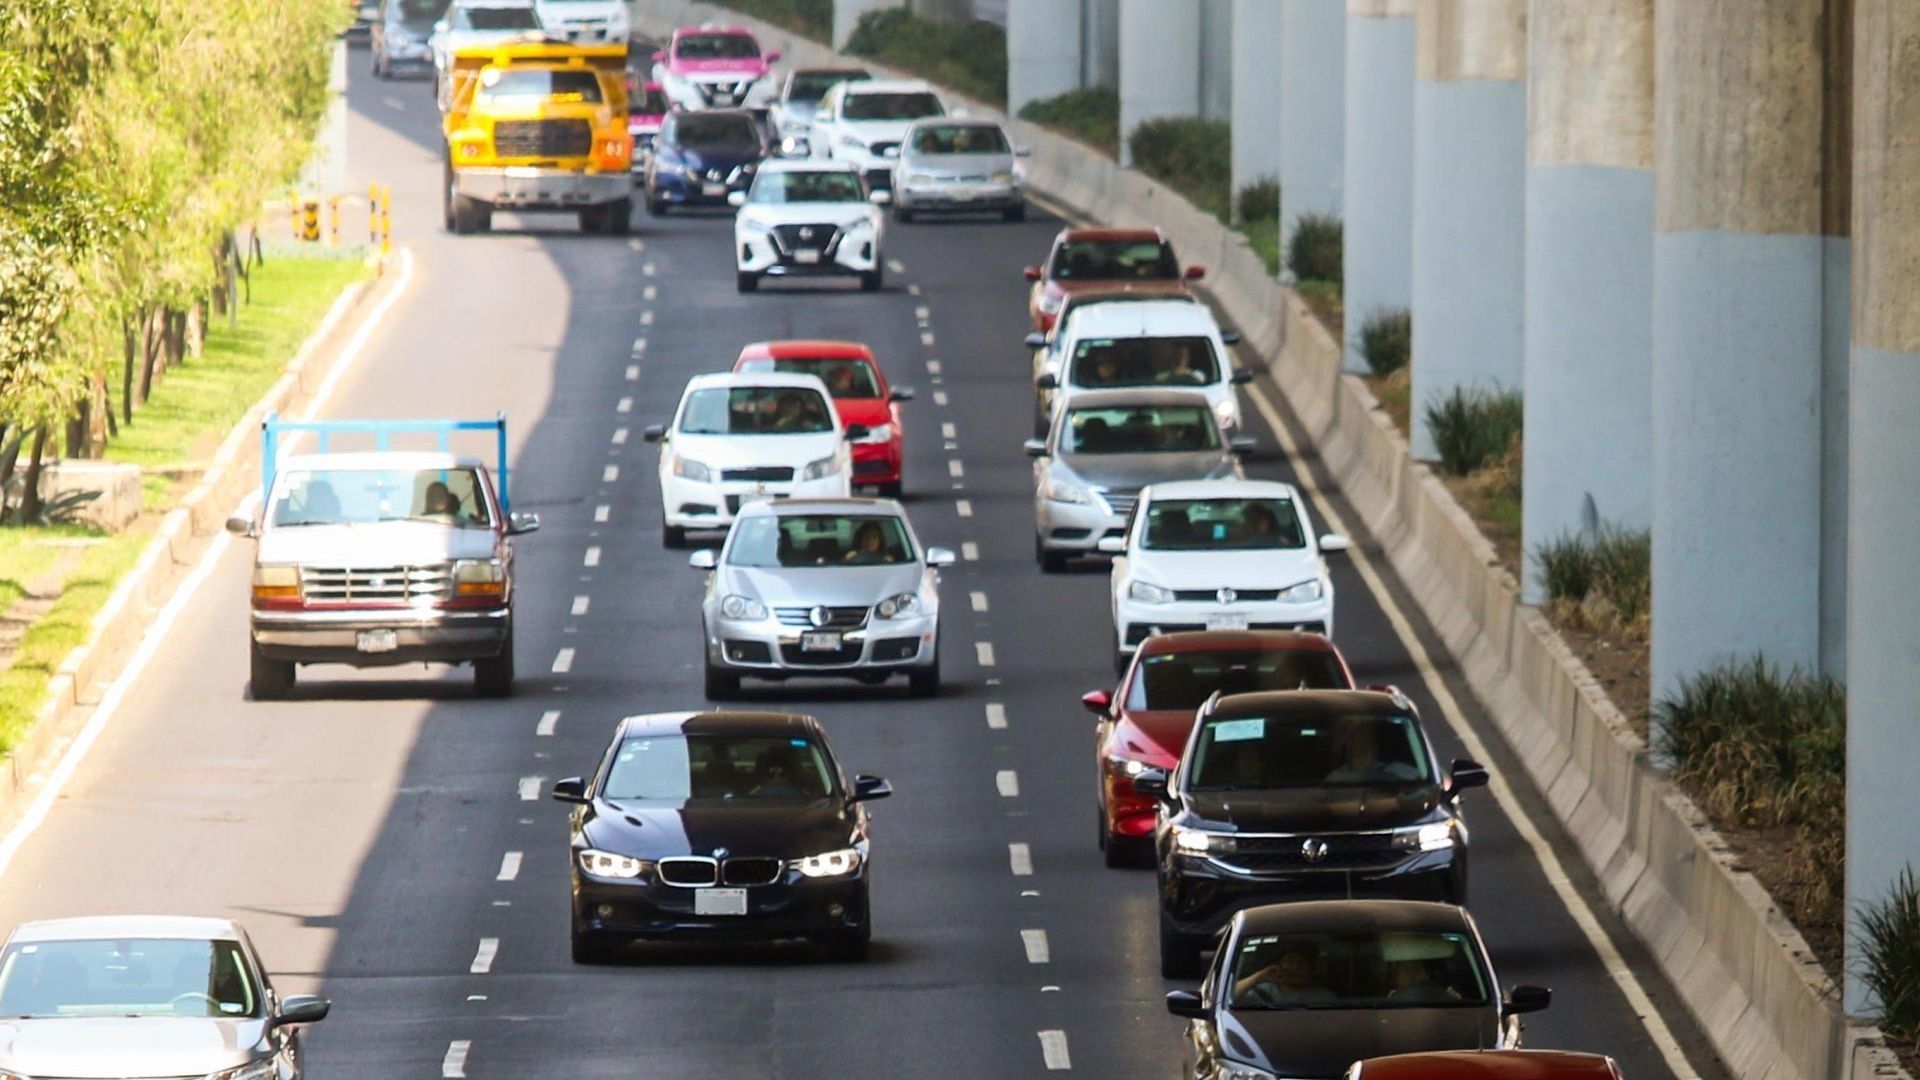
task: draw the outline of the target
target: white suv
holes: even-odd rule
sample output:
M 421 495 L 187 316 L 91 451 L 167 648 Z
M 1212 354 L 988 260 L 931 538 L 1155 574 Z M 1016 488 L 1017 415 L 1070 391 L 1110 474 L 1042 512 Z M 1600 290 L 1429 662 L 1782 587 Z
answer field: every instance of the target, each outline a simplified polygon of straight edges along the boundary
M 842 428 L 825 386 L 817 376 L 797 374 L 732 372 L 698 375 L 688 382 L 671 425 L 646 428 L 645 439 L 661 445 L 658 470 L 662 504 L 662 540 L 669 549 L 684 546 L 688 529 L 727 529 L 744 503 L 773 498 L 844 498 L 850 495 L 852 469 L 850 441 L 866 434 L 863 427 Z
M 857 170 L 837 162 L 765 160 L 748 191 L 729 194 L 729 203 L 737 208 L 734 229 L 738 291 L 754 292 L 763 276 L 857 276 L 864 291 L 877 291 L 883 285 L 883 216 L 879 208 L 888 198 L 885 192 L 867 193 Z
M 1238 333 L 1221 330 L 1206 306 L 1179 299 L 1105 301 L 1076 308 L 1050 336 L 1029 335 L 1028 344 L 1036 349 L 1036 434 L 1049 430 L 1063 389 L 1080 390 L 1144 388 L 1193 389 L 1205 394 L 1223 433 L 1232 435 L 1241 429 L 1241 410 L 1233 386 L 1251 381 L 1253 372 L 1234 368 L 1228 347 L 1241 341 Z
M 815 111 L 809 148 L 812 156 L 848 162 L 860 170 L 871 189 L 888 189 L 891 185 L 894 165 L 899 155 L 901 142 L 914 121 L 948 114 L 932 85 L 919 80 L 867 80 L 839 83 L 825 94 Z

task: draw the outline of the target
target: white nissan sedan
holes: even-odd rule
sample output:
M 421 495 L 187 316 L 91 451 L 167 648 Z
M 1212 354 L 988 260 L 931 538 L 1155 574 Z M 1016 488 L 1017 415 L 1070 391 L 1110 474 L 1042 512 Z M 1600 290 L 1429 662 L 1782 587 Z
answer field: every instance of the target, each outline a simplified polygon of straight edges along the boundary
M 726 529 L 746 502 L 782 498 L 844 498 L 850 494 L 852 467 L 850 441 L 866 435 L 864 426 L 842 427 L 823 382 L 813 375 L 765 372 L 730 372 L 695 376 L 687 385 L 671 425 L 647 427 L 644 438 L 661 446 L 658 471 L 662 503 L 662 540 L 668 549 L 684 546 L 688 529 Z
M 1102 539 L 1099 549 L 1114 555 L 1111 572 L 1111 606 L 1116 638 L 1116 667 L 1122 671 L 1142 640 L 1158 632 L 1243 629 L 1311 631 L 1332 637 L 1334 622 L 1334 590 L 1322 553 L 1347 550 L 1350 541 L 1338 534 L 1315 536 L 1306 506 L 1292 485 L 1271 481 L 1224 479 L 1156 484 L 1143 489 L 1124 536 Z

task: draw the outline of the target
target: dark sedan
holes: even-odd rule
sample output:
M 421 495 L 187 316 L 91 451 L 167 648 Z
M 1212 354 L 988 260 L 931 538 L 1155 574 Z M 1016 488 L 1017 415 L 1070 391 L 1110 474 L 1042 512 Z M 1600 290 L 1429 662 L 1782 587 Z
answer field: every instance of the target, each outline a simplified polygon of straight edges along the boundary
M 572 954 L 576 963 L 604 963 L 616 947 L 632 940 L 674 938 L 737 940 L 811 939 L 824 945 L 834 959 L 863 959 L 871 936 L 867 871 L 869 839 L 865 802 L 892 794 L 885 780 L 867 776 L 843 777 L 818 723 L 810 717 L 780 713 L 708 712 L 641 715 L 622 720 L 594 776 L 556 781 L 552 797 L 575 806 L 571 824 Z
M 1521 1042 L 1520 1015 L 1548 1007 L 1551 992 L 1538 986 L 1516 986 L 1505 997 L 1472 917 L 1454 905 L 1407 901 L 1330 901 L 1271 905 L 1241 912 L 1225 928 L 1213 966 L 1199 990 L 1168 993 L 1168 1011 L 1188 1020 L 1186 1075 L 1194 1080 L 1332 1080 L 1343 1076 L 1356 1060 L 1419 1051 L 1514 1048 Z
M 646 205 L 651 215 L 663 215 L 674 207 L 726 206 L 729 193 L 747 190 L 760 163 L 768 156 L 770 150 L 764 126 L 752 111 L 740 109 L 668 113 L 647 157 L 644 175 Z
M 1201 952 L 1237 909 L 1284 900 L 1383 897 L 1464 903 L 1467 889 L 1468 830 L 1457 799 L 1463 790 L 1487 783 L 1488 772 L 1476 762 L 1457 758 L 1443 775 L 1411 701 L 1396 692 L 1339 690 L 1253 693 L 1211 698 L 1200 710 L 1174 773 L 1146 770 L 1134 779 L 1136 789 L 1164 800 L 1155 831 L 1162 975 L 1182 978 L 1198 971 Z

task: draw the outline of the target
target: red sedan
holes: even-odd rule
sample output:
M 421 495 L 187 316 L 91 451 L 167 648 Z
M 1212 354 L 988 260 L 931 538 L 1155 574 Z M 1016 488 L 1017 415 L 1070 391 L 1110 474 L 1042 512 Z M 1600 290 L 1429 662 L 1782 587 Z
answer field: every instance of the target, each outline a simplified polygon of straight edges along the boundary
M 1117 285 L 1151 281 L 1182 283 L 1203 278 L 1205 270 L 1197 265 L 1182 269 L 1169 241 L 1159 229 L 1071 228 L 1060 231 L 1044 265 L 1026 268 L 1025 275 L 1033 284 L 1030 295 L 1030 316 L 1034 330 L 1044 334 L 1052 329 L 1067 295 L 1086 288 L 1109 288 Z
M 1140 645 L 1116 692 L 1094 691 L 1082 696 L 1082 704 L 1099 718 L 1096 743 L 1100 826 L 1098 839 L 1109 867 L 1139 863 L 1147 855 L 1155 823 L 1155 800 L 1134 790 L 1133 779 L 1148 768 L 1171 771 L 1179 762 L 1200 705 L 1216 691 L 1232 694 L 1276 690 L 1353 688 L 1352 676 L 1343 657 L 1328 639 L 1316 633 L 1285 631 L 1194 631 L 1150 636 Z
M 1496 1051 L 1457 1051 L 1403 1054 L 1359 1061 L 1350 1068 L 1346 1080 L 1622 1080 L 1616 1061 L 1604 1055 L 1546 1050 L 1500 1050 Z
M 912 399 L 911 389 L 890 387 L 869 347 L 858 343 L 838 341 L 796 340 L 749 344 L 743 349 L 733 370 L 812 374 L 825 382 L 843 427 L 863 426 L 868 433 L 853 445 L 854 485 L 875 487 L 882 496 L 899 497 L 903 489 L 903 432 L 899 403 Z

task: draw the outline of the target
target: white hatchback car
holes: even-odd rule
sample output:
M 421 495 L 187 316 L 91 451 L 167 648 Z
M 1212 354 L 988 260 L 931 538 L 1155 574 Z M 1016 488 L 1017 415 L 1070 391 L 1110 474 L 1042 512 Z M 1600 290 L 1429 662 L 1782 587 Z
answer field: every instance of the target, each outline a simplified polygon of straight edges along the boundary
M 768 159 L 759 169 L 749 190 L 730 194 L 729 203 L 737 208 L 734 229 L 738 291 L 753 292 L 763 277 L 857 276 L 863 290 L 876 291 L 883 286 L 883 215 L 878 207 L 888 201 L 885 193 L 868 194 L 858 172 L 849 166 L 831 162 Z
M 1221 432 L 1231 436 L 1241 428 L 1241 411 L 1234 386 L 1251 381 L 1253 372 L 1233 367 L 1229 347 L 1241 341 L 1237 333 L 1220 329 L 1208 307 L 1185 300 L 1153 299 L 1104 302 L 1074 309 L 1061 327 L 1045 339 L 1032 334 L 1027 343 L 1041 350 L 1036 356 L 1036 434 L 1050 429 L 1063 390 L 1125 389 L 1146 387 L 1199 390 L 1207 397 Z
M 696 376 L 687 384 L 671 425 L 647 427 L 644 438 L 660 444 L 659 479 L 662 502 L 662 540 L 667 548 L 683 547 L 689 529 L 726 529 L 745 502 L 780 498 L 844 498 L 850 494 L 852 470 L 850 441 L 866 434 L 863 427 L 842 428 L 824 384 L 815 375 L 729 372 Z
M 1346 551 L 1350 541 L 1336 533 L 1316 537 L 1307 508 L 1292 485 L 1273 481 L 1224 479 L 1155 484 L 1142 490 L 1125 536 L 1102 539 L 1099 549 L 1114 555 L 1111 572 L 1111 606 L 1116 638 L 1116 668 L 1122 670 L 1142 641 L 1155 632 L 1243 629 L 1312 631 L 1332 637 L 1334 626 L 1334 589 L 1322 552 Z
M 811 155 L 847 162 L 860 170 L 871 189 L 889 188 L 903 138 L 916 120 L 947 115 L 945 106 L 932 85 L 920 80 L 864 80 L 838 83 L 825 94 L 815 112 L 809 146 Z

